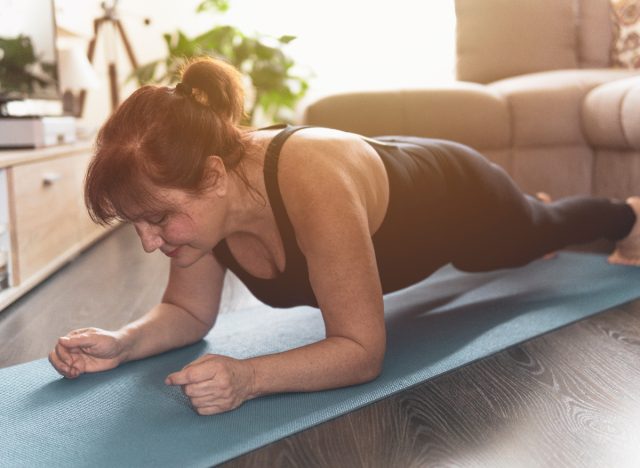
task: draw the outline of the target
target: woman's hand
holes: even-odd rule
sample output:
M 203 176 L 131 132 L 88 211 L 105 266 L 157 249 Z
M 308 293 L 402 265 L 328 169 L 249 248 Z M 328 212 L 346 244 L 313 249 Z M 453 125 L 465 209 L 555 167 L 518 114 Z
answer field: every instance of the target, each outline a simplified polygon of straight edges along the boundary
M 248 361 L 240 360 L 220 355 L 206 354 L 186 366 L 180 371 L 169 375 L 164 382 L 168 385 L 181 385 L 184 393 L 190 400 L 196 412 L 201 415 L 210 415 L 235 409 L 252 396 L 252 392 L 254 381 L 254 372 L 253 367 Z
M 112 332 L 96 328 L 84 328 L 72 331 L 65 336 L 59 338 L 54 350 L 49 354 L 49 361 L 58 372 L 65 377 L 73 379 L 84 373 L 98 372 L 112 369 L 118 366 L 124 360 L 125 346 L 118 332 Z

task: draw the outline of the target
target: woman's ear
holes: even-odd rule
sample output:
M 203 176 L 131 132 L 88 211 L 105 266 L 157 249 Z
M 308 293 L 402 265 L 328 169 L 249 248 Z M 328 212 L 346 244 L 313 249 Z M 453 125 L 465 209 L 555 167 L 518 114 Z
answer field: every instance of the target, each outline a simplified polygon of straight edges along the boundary
M 219 196 L 223 196 L 227 194 L 228 178 L 228 174 L 222 158 L 216 155 L 212 155 L 207 158 L 207 167 L 206 165 L 208 184 L 209 188 L 215 192 Z

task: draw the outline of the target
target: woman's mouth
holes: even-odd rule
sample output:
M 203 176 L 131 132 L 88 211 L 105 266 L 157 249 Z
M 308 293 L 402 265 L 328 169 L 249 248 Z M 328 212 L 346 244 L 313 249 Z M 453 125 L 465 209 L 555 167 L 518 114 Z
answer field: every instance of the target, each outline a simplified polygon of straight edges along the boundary
M 180 247 L 178 247 L 173 250 L 168 252 L 163 252 L 166 256 L 171 257 L 175 257 L 178 253 L 180 249 Z

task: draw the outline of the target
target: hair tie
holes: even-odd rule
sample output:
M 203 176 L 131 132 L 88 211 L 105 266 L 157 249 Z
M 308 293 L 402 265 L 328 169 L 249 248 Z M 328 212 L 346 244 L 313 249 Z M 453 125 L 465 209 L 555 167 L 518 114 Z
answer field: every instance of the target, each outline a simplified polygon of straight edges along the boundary
M 175 87 L 175 91 L 176 93 L 186 97 L 191 97 L 193 89 L 190 85 L 180 82 Z
M 209 104 L 209 99 L 208 95 L 205 91 L 198 88 L 194 88 L 191 86 L 182 82 L 181 82 L 176 85 L 175 90 L 176 93 L 185 97 L 190 98 L 197 103 L 208 108 Z

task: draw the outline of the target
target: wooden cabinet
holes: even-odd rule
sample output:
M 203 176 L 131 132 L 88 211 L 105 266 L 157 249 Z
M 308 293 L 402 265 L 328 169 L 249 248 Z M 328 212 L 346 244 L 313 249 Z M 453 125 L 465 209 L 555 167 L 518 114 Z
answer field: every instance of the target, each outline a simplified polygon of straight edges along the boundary
M 9 257 L 10 261 L 10 287 L 0 293 L 0 308 L 4 307 L 37 284 L 106 232 L 105 228 L 98 226 L 91 221 L 84 205 L 82 184 L 91 155 L 91 145 L 76 144 L 28 151 L 0 151 L 0 168 L 5 171 L 7 196 L 8 224 L 10 235 Z

